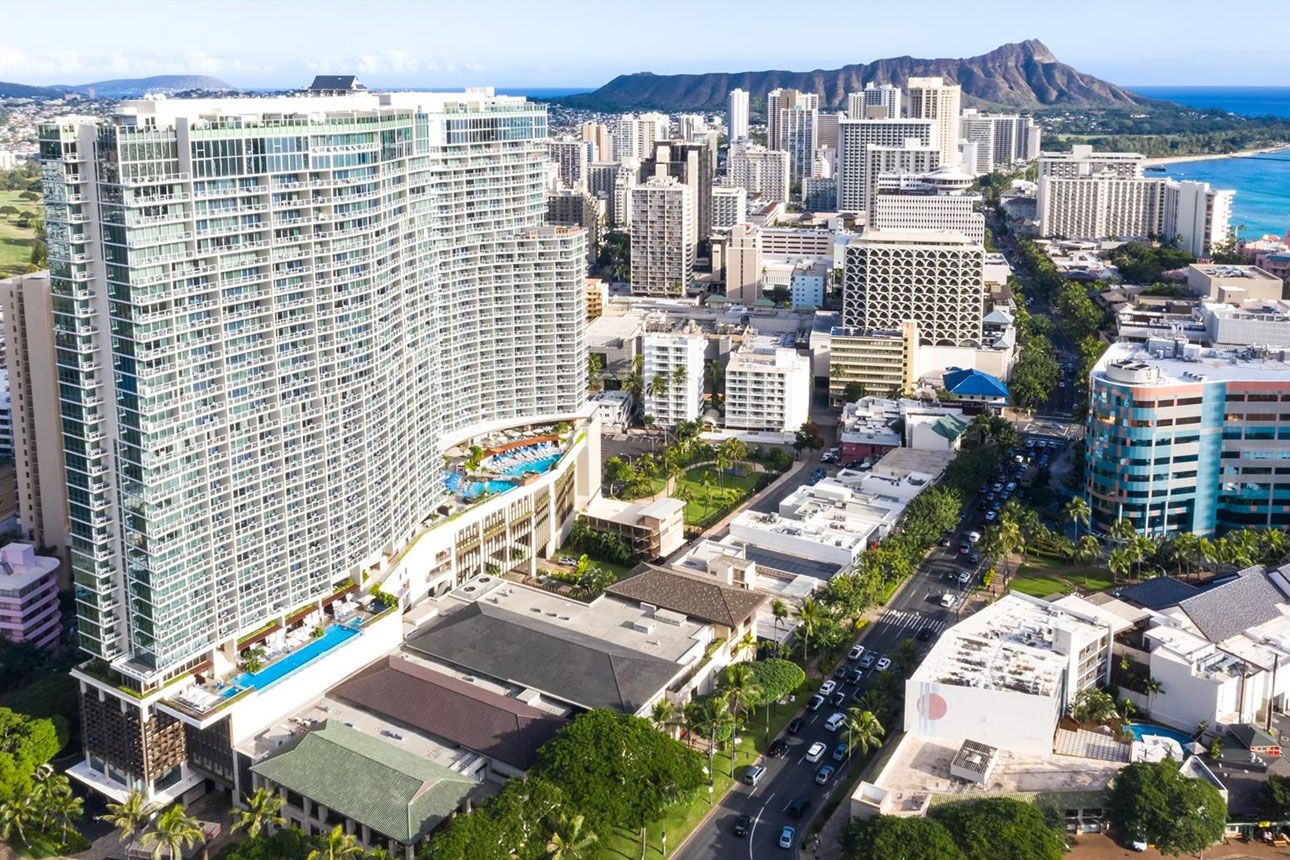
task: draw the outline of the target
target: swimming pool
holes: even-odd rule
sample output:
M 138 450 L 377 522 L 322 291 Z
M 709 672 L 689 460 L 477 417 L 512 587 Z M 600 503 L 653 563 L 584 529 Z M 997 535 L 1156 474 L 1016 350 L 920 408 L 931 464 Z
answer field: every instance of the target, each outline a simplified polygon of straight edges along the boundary
M 1174 729 L 1152 724 L 1136 723 L 1129 726 L 1129 730 L 1136 740 L 1141 740 L 1146 736 L 1163 736 L 1176 740 L 1185 749 L 1188 744 L 1192 742 L 1193 736 Z
M 561 454 L 558 453 L 533 461 L 519 463 L 502 470 L 505 475 L 519 476 L 531 472 L 542 474 L 549 471 L 560 458 Z
M 358 635 L 357 622 L 352 627 L 349 622 L 345 624 L 333 624 L 325 630 L 322 636 L 311 641 L 303 647 L 257 672 L 243 672 L 233 678 L 223 694 L 227 698 L 247 688 L 262 689 L 272 684 L 326 652 Z
M 459 472 L 449 472 L 444 479 L 447 489 L 467 501 L 472 501 L 478 498 L 485 492 L 494 495 L 508 491 L 518 485 L 516 481 L 507 479 L 493 479 L 482 481 L 465 479 Z M 535 460 L 517 463 L 500 469 L 502 474 L 516 478 L 528 473 L 544 473 L 550 470 L 559 460 L 562 454 L 558 452 L 549 456 Z

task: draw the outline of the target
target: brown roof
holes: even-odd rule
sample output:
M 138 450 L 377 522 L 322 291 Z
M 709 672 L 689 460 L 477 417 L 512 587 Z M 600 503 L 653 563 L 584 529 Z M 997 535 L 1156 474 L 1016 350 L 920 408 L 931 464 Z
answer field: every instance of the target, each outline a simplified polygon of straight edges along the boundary
M 564 722 L 561 718 L 521 702 L 395 656 L 379 661 L 332 690 L 332 695 L 366 709 L 520 769 L 527 770 L 535 761 L 538 748 L 555 734 Z
M 715 581 L 672 572 L 651 566 L 643 572 L 620 581 L 605 589 L 608 594 L 678 612 L 699 620 L 734 628 L 746 621 L 766 601 L 766 596 L 746 589 L 727 586 Z

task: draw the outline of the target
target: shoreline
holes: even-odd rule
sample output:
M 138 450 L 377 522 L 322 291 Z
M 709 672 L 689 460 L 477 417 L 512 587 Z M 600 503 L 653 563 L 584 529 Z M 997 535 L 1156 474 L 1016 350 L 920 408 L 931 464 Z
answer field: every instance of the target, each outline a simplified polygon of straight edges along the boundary
M 1290 144 L 1280 144 L 1282 145 L 1271 146 L 1229 153 L 1218 153 L 1187 155 L 1147 158 L 1144 166 L 1163 165 L 1190 162 L 1246 157 L 1271 153 L 1285 150 Z

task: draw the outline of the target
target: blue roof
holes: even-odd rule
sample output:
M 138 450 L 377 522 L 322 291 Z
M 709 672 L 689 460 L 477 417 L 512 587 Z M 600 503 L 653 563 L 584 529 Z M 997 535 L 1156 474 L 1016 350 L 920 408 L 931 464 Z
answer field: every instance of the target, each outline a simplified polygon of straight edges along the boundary
M 954 395 L 975 397 L 1006 398 L 1009 393 L 1005 384 L 997 378 L 974 369 L 952 369 L 943 376 L 943 383 L 947 391 Z

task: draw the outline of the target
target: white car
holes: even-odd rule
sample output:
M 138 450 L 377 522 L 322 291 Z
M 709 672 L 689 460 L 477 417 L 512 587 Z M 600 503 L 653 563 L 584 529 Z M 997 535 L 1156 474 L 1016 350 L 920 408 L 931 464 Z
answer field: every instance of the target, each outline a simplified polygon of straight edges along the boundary
M 856 661 L 861 657 L 865 650 L 863 645 L 855 645 L 849 650 L 848 659 L 851 661 Z
M 891 660 L 887 657 L 883 657 L 878 662 L 876 666 L 877 671 L 884 672 L 890 668 Z
M 817 741 L 810 746 L 804 759 L 808 762 L 815 763 L 820 761 L 826 750 L 826 745 L 822 742 Z
M 846 714 L 839 712 L 834 712 L 826 721 L 824 725 L 827 731 L 838 731 L 846 720 Z M 881 666 L 881 661 L 879 665 Z
M 967 571 L 964 571 L 959 574 L 958 579 L 959 583 L 965 584 L 969 582 L 971 578 L 971 573 Z
M 835 681 L 829 679 L 822 684 L 818 694 L 822 696 L 827 697 L 833 693 L 837 686 Z
M 940 605 L 946 608 L 950 608 L 954 606 L 956 602 L 956 596 L 948 592 L 943 594 L 940 600 Z
M 968 540 L 969 544 L 973 545 L 977 544 L 981 540 L 982 536 L 979 532 L 973 531 L 968 534 Z

